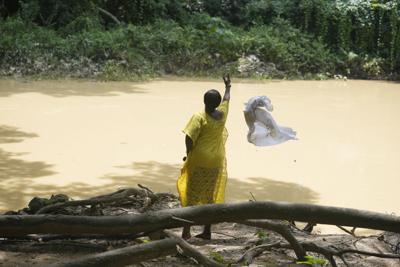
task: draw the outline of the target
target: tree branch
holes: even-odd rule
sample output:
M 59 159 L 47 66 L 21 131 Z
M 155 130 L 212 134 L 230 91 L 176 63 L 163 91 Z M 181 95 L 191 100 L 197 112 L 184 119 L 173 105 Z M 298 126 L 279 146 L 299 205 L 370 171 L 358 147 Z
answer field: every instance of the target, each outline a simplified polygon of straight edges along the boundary
M 330 262 L 333 267 L 336 267 L 337 265 L 334 259 L 334 256 L 341 258 L 343 262 L 347 265 L 347 263 L 342 255 L 351 253 L 356 254 L 371 256 L 382 258 L 396 259 L 400 259 L 400 255 L 394 254 L 382 253 L 378 253 L 359 250 L 353 249 L 346 249 L 340 250 L 332 248 L 325 247 L 319 246 L 314 243 L 310 242 L 300 242 L 306 251 L 318 253 L 322 255 Z M 277 244 L 272 244 L 268 246 L 265 246 L 265 248 L 272 248 L 272 247 L 276 248 L 293 249 L 290 244 L 280 243 L 275 243 Z M 252 248 L 255 249 L 262 247 L 261 246 Z
M 250 219 L 277 219 L 303 221 L 312 221 L 316 223 L 359 227 L 400 233 L 400 217 L 378 213 L 351 209 L 304 204 L 298 204 L 282 202 L 263 202 L 249 202 L 205 205 L 156 211 L 143 214 L 118 216 L 79 216 L 57 215 L 6 215 L 0 216 L 0 237 L 24 236 L 28 234 L 101 234 L 105 235 L 134 234 L 145 232 L 151 232 L 159 230 L 185 226 L 188 222 L 178 221 L 172 217 L 193 221 L 196 225 L 213 224 L 223 222 L 240 222 Z
M 171 231 L 167 230 L 164 230 L 164 233 L 168 236 L 176 241 L 181 249 L 182 249 L 184 255 L 193 258 L 200 264 L 201 264 L 206 267 L 224 267 L 224 265 L 207 258 L 201 253 L 193 247 L 187 242 Z
M 121 23 L 114 15 L 107 11 L 99 7 L 97 7 L 98 10 L 105 15 L 112 19 L 116 24 L 120 25 Z
M 283 224 L 265 220 L 248 220 L 241 222 L 241 223 L 246 225 L 255 227 L 264 228 L 275 232 L 281 235 L 292 247 L 299 261 L 300 260 L 305 260 L 306 253 L 304 249 L 291 232 L 289 226 Z
M 265 244 L 253 247 L 246 251 L 236 262 L 237 263 L 243 262 L 246 265 L 250 265 L 253 261 L 254 258 L 258 256 L 262 253 L 267 249 L 274 247 L 280 244 L 280 241 L 270 244 Z

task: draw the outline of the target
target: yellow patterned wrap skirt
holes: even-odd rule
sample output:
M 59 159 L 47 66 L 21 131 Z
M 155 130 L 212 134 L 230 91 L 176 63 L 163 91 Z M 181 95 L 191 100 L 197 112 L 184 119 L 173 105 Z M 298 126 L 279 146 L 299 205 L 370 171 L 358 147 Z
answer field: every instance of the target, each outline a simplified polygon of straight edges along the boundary
M 193 140 L 193 149 L 188 155 L 178 179 L 177 186 L 182 207 L 188 206 L 217 203 L 223 203 L 225 198 L 225 189 L 227 180 L 227 176 L 225 152 L 225 143 L 228 135 L 225 126 L 229 105 L 229 101 L 223 101 L 217 109 L 224 114 L 222 119 L 216 120 L 204 112 L 196 113 L 191 119 L 183 131 L 187 135 Z

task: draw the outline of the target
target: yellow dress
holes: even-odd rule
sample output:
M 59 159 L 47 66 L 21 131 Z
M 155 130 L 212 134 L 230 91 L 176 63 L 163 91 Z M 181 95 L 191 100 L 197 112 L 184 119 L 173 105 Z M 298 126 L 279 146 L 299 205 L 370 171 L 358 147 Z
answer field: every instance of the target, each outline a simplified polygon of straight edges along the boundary
M 225 144 L 228 134 L 225 125 L 229 108 L 229 101 L 223 101 L 217 109 L 223 113 L 223 118 L 219 120 L 215 120 L 204 111 L 194 114 L 183 131 L 187 135 L 193 140 L 193 149 L 188 155 L 183 167 L 181 170 L 181 175 L 178 180 L 177 185 L 182 207 L 188 206 L 205 204 L 220 203 L 224 203 L 226 181 L 227 177 L 225 151 Z

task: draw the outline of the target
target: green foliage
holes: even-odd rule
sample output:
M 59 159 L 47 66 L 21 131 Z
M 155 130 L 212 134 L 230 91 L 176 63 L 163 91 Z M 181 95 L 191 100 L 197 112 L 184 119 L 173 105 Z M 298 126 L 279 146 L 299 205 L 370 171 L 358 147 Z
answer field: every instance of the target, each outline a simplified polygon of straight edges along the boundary
M 271 24 L 275 17 L 280 17 L 283 12 L 282 8 L 284 4 L 284 1 L 281 2 L 275 1 L 255 0 L 257 1 L 251 1 L 247 6 L 246 4 L 245 13 L 247 25 L 256 25 Z
M 23 20 L 29 22 L 35 20 L 38 15 L 40 11 L 39 1 L 20 1 L 21 8 L 20 15 Z
M 96 5 L 96 1 L 92 1 L 70 0 L 66 1 L 62 0 L 19 0 L 21 8 L 20 11 L 21 17 L 27 22 L 33 22 L 39 25 L 46 26 L 52 26 L 56 28 L 62 27 L 70 23 L 77 17 L 82 16 L 80 15 L 90 13 L 97 14 Z
M 325 266 L 329 263 L 324 259 L 318 258 L 311 256 L 307 255 L 306 257 L 305 255 L 306 261 L 298 261 L 295 263 L 300 264 L 309 265 L 315 267 L 320 267 Z
M 382 65 L 383 61 L 382 58 L 373 58 L 369 60 L 367 57 L 366 60 L 363 65 L 363 69 L 369 76 L 370 77 L 380 77 L 378 76 L 382 74 Z
M 222 263 L 222 264 L 226 263 L 226 261 L 222 255 L 218 252 L 212 251 L 210 251 L 210 257 L 217 262 Z
M 264 240 L 267 239 L 268 235 L 269 234 L 262 230 L 257 230 L 256 233 L 257 237 Z
M 254 54 L 264 62 L 273 62 L 279 70 L 289 76 L 328 70 L 331 66 L 332 57 L 329 52 L 322 44 L 308 36 L 304 35 L 285 21 L 278 21 L 271 26 L 256 26 L 247 31 L 232 26 L 223 20 L 202 13 L 194 15 L 191 23 L 183 26 L 171 20 L 160 20 L 146 26 L 128 25 L 108 30 L 104 30 L 98 20 L 88 16 L 79 17 L 66 26 L 63 30 L 58 31 L 30 24 L 25 24 L 21 19 L 9 19 L 0 24 L 0 30 L 5 33 L 5 38 L 0 39 L 0 47 L 3 52 L 1 59 L 10 63 L 15 62 L 16 58 L 28 67 L 23 69 L 22 74 L 35 74 L 44 71 L 62 72 L 66 69 L 73 74 L 80 71 L 77 65 L 82 64 L 83 73 L 77 76 L 93 71 L 93 76 L 99 75 L 107 79 L 125 78 L 129 72 L 138 75 L 148 75 L 168 73 L 175 74 L 189 74 L 218 75 L 228 70 L 235 72 L 235 65 L 243 55 Z M 40 60 L 40 68 L 26 62 L 34 62 Z M 57 66 L 56 62 L 62 60 L 67 63 Z M 14 32 L 15 27 L 20 30 Z
M 339 61 L 346 59 L 345 55 L 351 51 L 363 57 L 376 58 L 382 58 L 382 71 L 387 73 L 400 70 L 399 60 L 400 54 L 399 30 L 400 20 L 400 2 L 396 1 L 380 0 L 329 1 L 323 0 L 302 0 L 290 1 L 284 0 L 280 1 L 276 0 L 255 0 L 246 5 L 247 17 L 247 25 L 263 25 L 273 23 L 275 17 L 283 18 L 299 28 L 304 32 L 311 34 L 324 43 L 337 54 Z
M 268 233 L 264 232 L 266 231 L 261 230 L 258 230 L 257 229 L 256 234 L 259 239 L 256 243 L 256 245 L 260 245 L 264 243 L 268 238 Z
M 184 7 L 185 7 L 185 1 L 177 0 L 132 0 L 128 1 L 124 0 L 102 0 L 99 4 L 101 7 L 107 10 L 124 22 L 143 25 L 151 23 L 159 19 L 172 19 L 178 21 L 184 19 L 187 14 L 187 12 Z
M 66 73 L 73 76 L 84 77 L 88 76 L 112 79 L 168 74 L 185 75 L 218 75 L 227 71 L 240 76 L 238 67 L 247 56 L 254 55 L 261 61 L 260 66 L 273 66 L 273 71 L 259 77 L 325 78 L 337 74 L 360 78 L 383 78 L 400 74 L 400 2 L 393 0 L 213 0 L 208 1 L 188 0 L 93 0 L 89 1 L 73 0 L 19 0 L 18 10 L 14 17 L 0 18 L 0 74 L 7 75 L 15 74 Z M 106 10 L 122 22 L 120 26 L 104 12 L 99 12 L 99 8 Z
M 314 73 L 330 71 L 332 70 L 333 57 L 324 45 L 309 36 L 303 34 L 298 30 L 289 25 L 285 20 L 276 20 L 272 26 L 261 26 L 251 28 L 249 34 L 252 41 L 249 45 L 248 50 L 259 56 L 262 61 L 267 62 L 274 62 L 278 68 L 284 70 L 291 75 L 300 75 L 309 72 Z
M 104 28 L 99 17 L 100 16 L 96 16 L 89 14 L 83 14 L 77 17 L 65 26 L 64 28 L 60 29 L 60 33 L 64 35 L 72 35 L 83 32 L 87 32 L 91 31 L 100 30 L 104 29 Z

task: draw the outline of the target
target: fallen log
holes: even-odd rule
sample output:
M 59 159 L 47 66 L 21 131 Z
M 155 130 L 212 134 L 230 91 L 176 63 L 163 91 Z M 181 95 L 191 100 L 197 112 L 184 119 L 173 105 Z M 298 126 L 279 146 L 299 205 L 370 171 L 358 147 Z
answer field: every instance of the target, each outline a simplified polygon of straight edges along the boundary
M 400 217 L 379 213 L 353 209 L 305 204 L 265 201 L 267 202 L 249 202 L 205 205 L 174 209 L 164 210 L 137 215 L 115 216 L 79 216 L 57 215 L 6 215 L 0 216 L 0 237 L 13 237 L 44 233 L 51 234 L 99 234 L 106 235 L 135 234 L 179 227 L 190 224 L 197 225 L 211 224 L 223 222 L 239 222 L 250 219 L 276 219 L 317 223 L 365 228 L 400 233 Z M 180 217 L 182 220 L 175 219 Z

